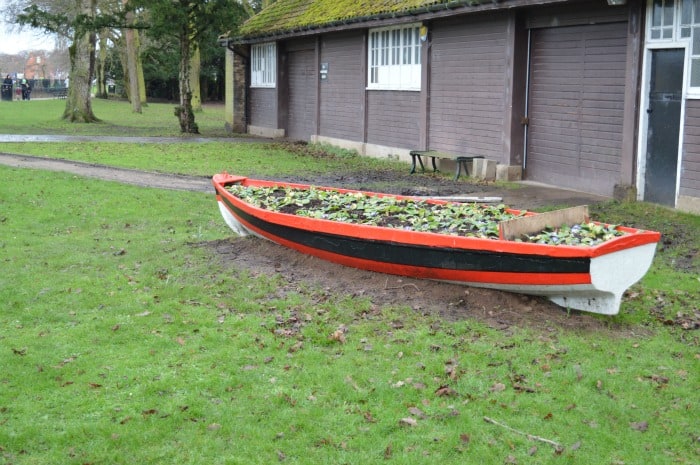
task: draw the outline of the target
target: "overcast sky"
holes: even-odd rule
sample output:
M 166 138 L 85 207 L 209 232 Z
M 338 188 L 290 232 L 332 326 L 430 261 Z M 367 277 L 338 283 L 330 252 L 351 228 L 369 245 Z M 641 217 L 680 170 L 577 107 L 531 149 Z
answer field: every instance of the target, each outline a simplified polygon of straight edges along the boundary
M 23 28 L 22 32 L 17 32 L 15 25 L 5 23 L 2 19 L 2 14 L 0 14 L 0 44 L 0 53 L 15 54 L 25 50 L 41 49 L 50 50 L 54 48 L 54 41 L 51 36 L 47 36 L 40 30 L 33 29 L 28 27 Z M 0 0 L 0 10 L 5 11 L 6 0 Z

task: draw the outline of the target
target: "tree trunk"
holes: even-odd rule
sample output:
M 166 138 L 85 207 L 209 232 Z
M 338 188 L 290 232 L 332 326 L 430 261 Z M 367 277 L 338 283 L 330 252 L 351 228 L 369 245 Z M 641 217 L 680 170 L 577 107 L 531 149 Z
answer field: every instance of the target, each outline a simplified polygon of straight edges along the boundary
M 91 85 L 94 74 L 95 62 L 95 51 L 96 37 L 94 33 L 76 31 L 73 43 L 69 49 L 71 63 L 70 82 L 63 118 L 71 122 L 88 123 L 100 121 L 94 115 L 91 104 Z M 80 11 L 90 17 L 94 16 L 96 0 L 79 0 Z
M 96 68 L 96 82 L 97 86 L 96 95 L 97 98 L 108 98 L 108 94 L 106 84 L 105 70 L 107 54 L 107 35 L 104 31 L 99 34 L 99 59 L 97 59 Z
M 141 46 L 140 34 L 138 30 L 134 30 L 134 37 L 136 48 L 139 53 L 137 53 L 137 59 L 136 63 L 137 67 L 138 84 L 139 92 L 140 99 L 142 106 L 147 106 L 147 100 L 145 80 L 143 67 L 143 63 L 140 52 Z
M 179 85 L 179 97 L 180 105 L 175 108 L 175 114 L 179 120 L 181 132 L 189 134 L 199 134 L 198 128 L 192 107 L 192 93 L 190 87 L 189 73 L 190 69 L 191 45 L 189 31 L 187 27 L 183 26 L 179 36 L 180 42 Z
M 190 84 L 190 89 L 192 93 L 192 105 L 193 111 L 198 112 L 202 111 L 201 90 L 201 83 L 200 79 L 201 67 L 201 54 L 198 44 L 194 44 L 192 54 L 190 60 L 189 78 Z
M 133 113 L 142 113 L 137 66 L 138 52 L 136 49 L 135 32 L 133 28 L 126 28 L 124 32 L 126 47 L 129 93 L 128 94 Z M 126 17 L 127 25 L 133 24 L 133 12 L 129 11 Z M 127 5 L 128 0 L 123 0 L 124 5 Z

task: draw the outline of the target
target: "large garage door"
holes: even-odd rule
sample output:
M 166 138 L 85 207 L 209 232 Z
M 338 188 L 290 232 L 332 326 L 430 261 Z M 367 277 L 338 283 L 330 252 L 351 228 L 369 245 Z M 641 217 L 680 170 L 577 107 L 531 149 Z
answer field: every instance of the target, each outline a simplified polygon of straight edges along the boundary
M 595 191 L 612 196 L 614 185 L 619 181 L 620 173 L 624 103 L 627 23 L 613 23 L 607 24 L 533 29 L 531 35 L 530 77 L 528 111 L 529 124 L 525 175 L 527 179 L 578 190 Z
M 308 141 L 311 135 L 316 133 L 315 123 L 316 119 L 316 101 L 315 86 L 310 84 L 317 78 L 314 63 L 314 50 L 303 50 L 289 53 L 289 100 L 287 130 L 288 137 L 292 139 Z

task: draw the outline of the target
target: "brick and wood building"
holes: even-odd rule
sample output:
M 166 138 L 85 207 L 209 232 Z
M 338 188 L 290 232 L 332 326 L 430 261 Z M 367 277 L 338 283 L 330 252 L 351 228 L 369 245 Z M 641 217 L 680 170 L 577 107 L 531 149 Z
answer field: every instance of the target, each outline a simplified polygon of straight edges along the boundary
M 623 194 L 700 213 L 700 51 L 692 47 L 700 42 L 700 4 L 691 0 L 514 0 L 388 0 L 374 3 L 351 0 L 279 0 L 242 25 L 238 36 L 219 38 L 227 48 L 227 124 L 232 131 L 321 142 L 357 149 L 361 154 L 410 160 L 411 150 L 430 150 L 470 157 L 482 157 L 497 164 L 500 177 L 523 179 L 611 196 Z

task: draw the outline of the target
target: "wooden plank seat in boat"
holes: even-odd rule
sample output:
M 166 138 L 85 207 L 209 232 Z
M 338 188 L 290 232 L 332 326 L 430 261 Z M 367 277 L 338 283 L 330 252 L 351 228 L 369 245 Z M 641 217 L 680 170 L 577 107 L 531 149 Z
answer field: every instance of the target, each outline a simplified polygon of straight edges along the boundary
M 434 173 L 438 171 L 435 160 L 438 159 L 448 159 L 456 162 L 455 181 L 460 177 L 463 167 L 465 174 L 468 174 L 467 162 L 471 162 L 475 159 L 483 159 L 483 156 L 465 156 L 441 152 L 433 150 L 422 151 L 420 150 L 414 150 L 409 152 L 412 159 L 412 164 L 410 173 L 414 174 L 416 170 L 416 162 L 418 162 L 423 172 L 426 171 L 421 157 L 430 157 Z

